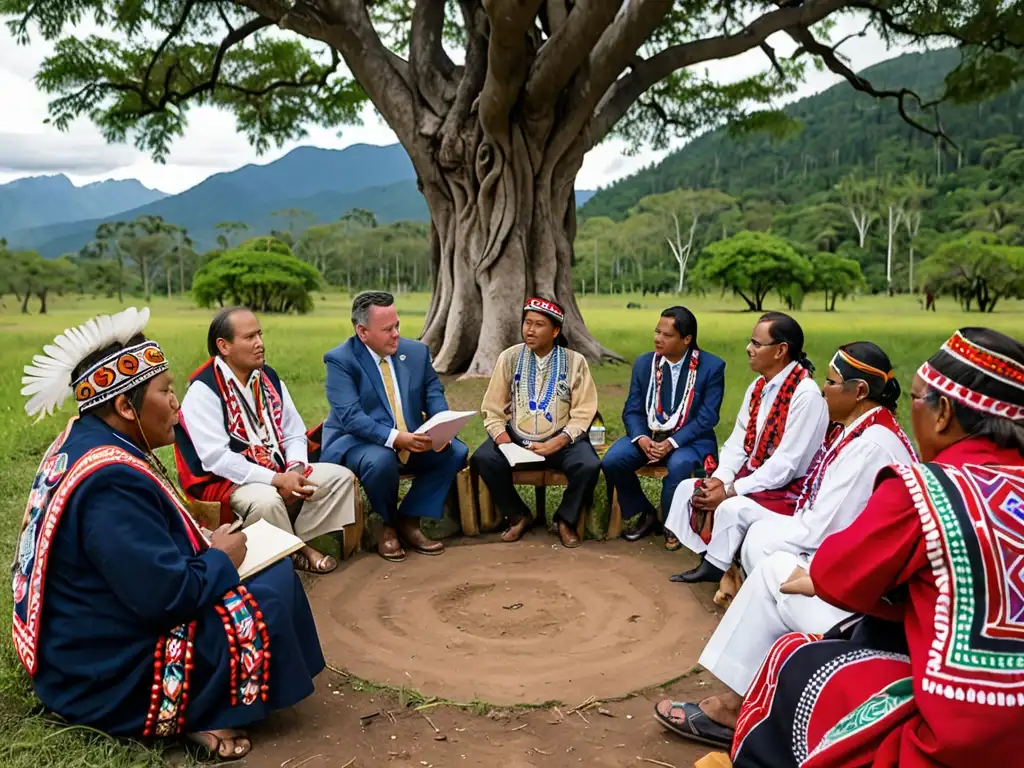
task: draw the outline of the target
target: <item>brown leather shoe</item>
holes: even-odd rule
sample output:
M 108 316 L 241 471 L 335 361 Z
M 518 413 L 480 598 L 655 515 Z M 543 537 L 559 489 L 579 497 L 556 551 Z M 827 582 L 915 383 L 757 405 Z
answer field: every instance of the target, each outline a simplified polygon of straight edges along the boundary
M 558 532 L 563 546 L 567 548 L 574 548 L 580 546 L 581 542 L 574 528 L 569 526 L 564 520 L 558 520 Z
M 444 551 L 444 546 L 442 542 L 429 540 L 420 530 L 420 518 L 404 518 L 399 521 L 397 526 L 400 540 L 411 550 L 427 555 L 441 555 Z
M 510 543 L 515 542 L 521 539 L 532 520 L 528 517 L 523 517 L 517 522 L 513 524 L 505 531 L 501 535 L 502 541 Z
M 377 549 L 379 555 L 383 558 L 390 561 L 397 562 L 403 561 L 406 557 L 406 553 L 402 547 L 394 527 L 388 525 L 384 525 L 382 530 Z

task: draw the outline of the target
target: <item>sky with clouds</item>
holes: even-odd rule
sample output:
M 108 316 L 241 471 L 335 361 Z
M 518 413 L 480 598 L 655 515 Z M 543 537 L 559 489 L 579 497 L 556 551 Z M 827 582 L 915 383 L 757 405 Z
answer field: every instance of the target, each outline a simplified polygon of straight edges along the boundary
M 47 96 L 36 89 L 33 79 L 41 61 L 51 52 L 49 44 L 35 39 L 29 46 L 17 45 L 4 26 L 0 26 L 0 93 L 4 94 L 5 109 L 0 110 L 0 184 L 27 176 L 64 173 L 77 185 L 108 179 L 139 178 L 145 185 L 171 193 L 181 192 L 217 172 L 231 170 L 248 163 L 268 164 L 300 144 L 339 149 L 354 143 L 391 144 L 397 138 L 369 106 L 364 110 L 363 126 L 343 126 L 340 131 L 311 127 L 308 138 L 258 156 L 243 136 L 236 133 L 233 116 L 209 107 L 191 110 L 187 132 L 174 143 L 166 164 L 158 164 L 129 144 L 109 145 L 87 119 L 79 120 L 63 133 L 44 123 L 47 113 Z M 664 152 L 643 151 L 628 156 L 624 143 L 610 139 L 587 155 L 577 181 L 577 189 L 595 189 L 662 159 Z M 890 50 L 871 32 L 866 37 L 849 40 L 841 49 L 856 71 L 899 54 L 903 50 Z M 715 78 L 726 83 L 765 69 L 766 57 L 756 50 L 732 59 L 712 63 L 708 68 Z M 837 76 L 808 67 L 808 77 L 796 98 L 811 95 L 839 81 Z M 860 31 L 863 21 L 847 17 L 839 22 L 833 40 Z M 768 40 L 780 55 L 790 54 L 795 46 L 786 35 L 776 35 Z

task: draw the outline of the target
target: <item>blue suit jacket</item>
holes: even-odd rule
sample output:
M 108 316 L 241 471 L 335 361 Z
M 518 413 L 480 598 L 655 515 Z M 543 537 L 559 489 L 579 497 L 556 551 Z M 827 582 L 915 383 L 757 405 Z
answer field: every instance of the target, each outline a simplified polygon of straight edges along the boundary
M 692 446 L 702 457 L 708 454 L 717 454 L 717 442 L 714 430 L 719 421 L 725 385 L 725 362 L 721 358 L 701 349 L 693 400 L 687 421 L 671 435 L 679 447 Z M 648 427 L 645 400 L 650 381 L 653 352 L 649 352 L 638 357 L 633 366 L 630 388 L 622 416 L 629 438 L 633 440 L 642 435 L 651 435 Z M 684 367 L 676 387 L 676 397 L 680 399 L 688 369 Z
M 396 426 L 379 369 L 368 349 L 356 336 L 325 354 L 326 376 L 326 394 L 330 411 L 324 423 L 321 460 L 325 462 L 340 463 L 349 449 L 359 443 L 370 443 L 384 446 L 392 428 Z M 413 431 L 423 424 L 423 412 L 429 417 L 448 409 L 443 387 L 433 368 L 428 348 L 420 342 L 402 338 L 392 360 L 398 381 L 403 412 L 408 430 Z

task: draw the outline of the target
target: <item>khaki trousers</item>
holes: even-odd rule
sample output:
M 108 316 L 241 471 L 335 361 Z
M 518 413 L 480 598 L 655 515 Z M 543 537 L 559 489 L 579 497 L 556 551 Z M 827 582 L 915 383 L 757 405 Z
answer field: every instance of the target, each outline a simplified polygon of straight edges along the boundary
M 232 508 L 244 521 L 244 528 L 262 519 L 281 529 L 292 533 L 305 542 L 319 536 L 340 531 L 355 520 L 355 496 L 354 475 L 350 470 L 339 465 L 327 463 L 313 463 L 309 480 L 318 486 L 310 498 L 286 504 L 275 487 L 261 483 L 252 483 L 237 487 L 229 498 Z

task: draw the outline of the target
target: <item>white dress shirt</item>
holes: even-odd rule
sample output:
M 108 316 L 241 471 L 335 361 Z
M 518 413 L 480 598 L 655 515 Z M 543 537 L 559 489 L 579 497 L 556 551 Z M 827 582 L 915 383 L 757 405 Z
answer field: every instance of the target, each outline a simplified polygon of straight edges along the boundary
M 392 356 L 381 357 L 369 347 L 367 345 L 367 350 L 371 356 L 376 367 L 382 383 L 384 383 L 383 373 L 380 368 L 380 364 L 381 360 L 387 360 L 389 367 L 393 389 L 399 408 L 403 410 L 404 417 L 404 407 L 401 401 L 401 391 L 398 382 L 396 369 Z M 395 440 L 399 434 L 399 430 L 392 428 L 384 445 L 389 448 L 393 448 Z M 392 414 L 396 424 L 397 424 L 397 418 L 395 414 Z M 388 406 L 390 411 L 390 403 L 386 403 Z M 387 388 L 385 383 L 385 393 Z
M 273 484 L 274 471 L 251 462 L 244 456 L 231 450 L 229 446 L 229 437 L 225 426 L 224 407 L 220 395 L 200 381 L 194 381 L 181 401 L 181 414 L 204 470 L 239 485 L 254 483 Z M 287 463 L 295 462 L 308 463 L 306 428 L 282 380 L 281 384 L 282 406 L 282 426 L 283 440 L 279 447 Z M 246 385 L 242 384 L 223 360 L 218 356 L 214 362 L 229 385 L 234 382 L 255 413 L 255 407 L 250 386 L 258 371 L 254 371 Z M 259 441 L 246 417 L 250 440 Z M 270 436 L 275 443 L 276 438 L 271 427 Z
M 727 484 L 733 481 L 735 493 L 742 496 L 765 490 L 782 488 L 795 479 L 805 475 L 824 438 L 828 423 L 828 408 L 820 389 L 812 378 L 805 378 L 798 384 L 792 397 L 782 439 L 772 455 L 750 475 L 736 480 L 736 476 L 748 459 L 744 446 L 751 398 L 757 379 L 747 389 L 732 432 L 720 451 L 719 468 L 711 475 Z M 763 390 L 757 418 L 757 440 L 759 441 L 773 403 L 784 381 L 797 363 L 793 362 L 768 381 Z

